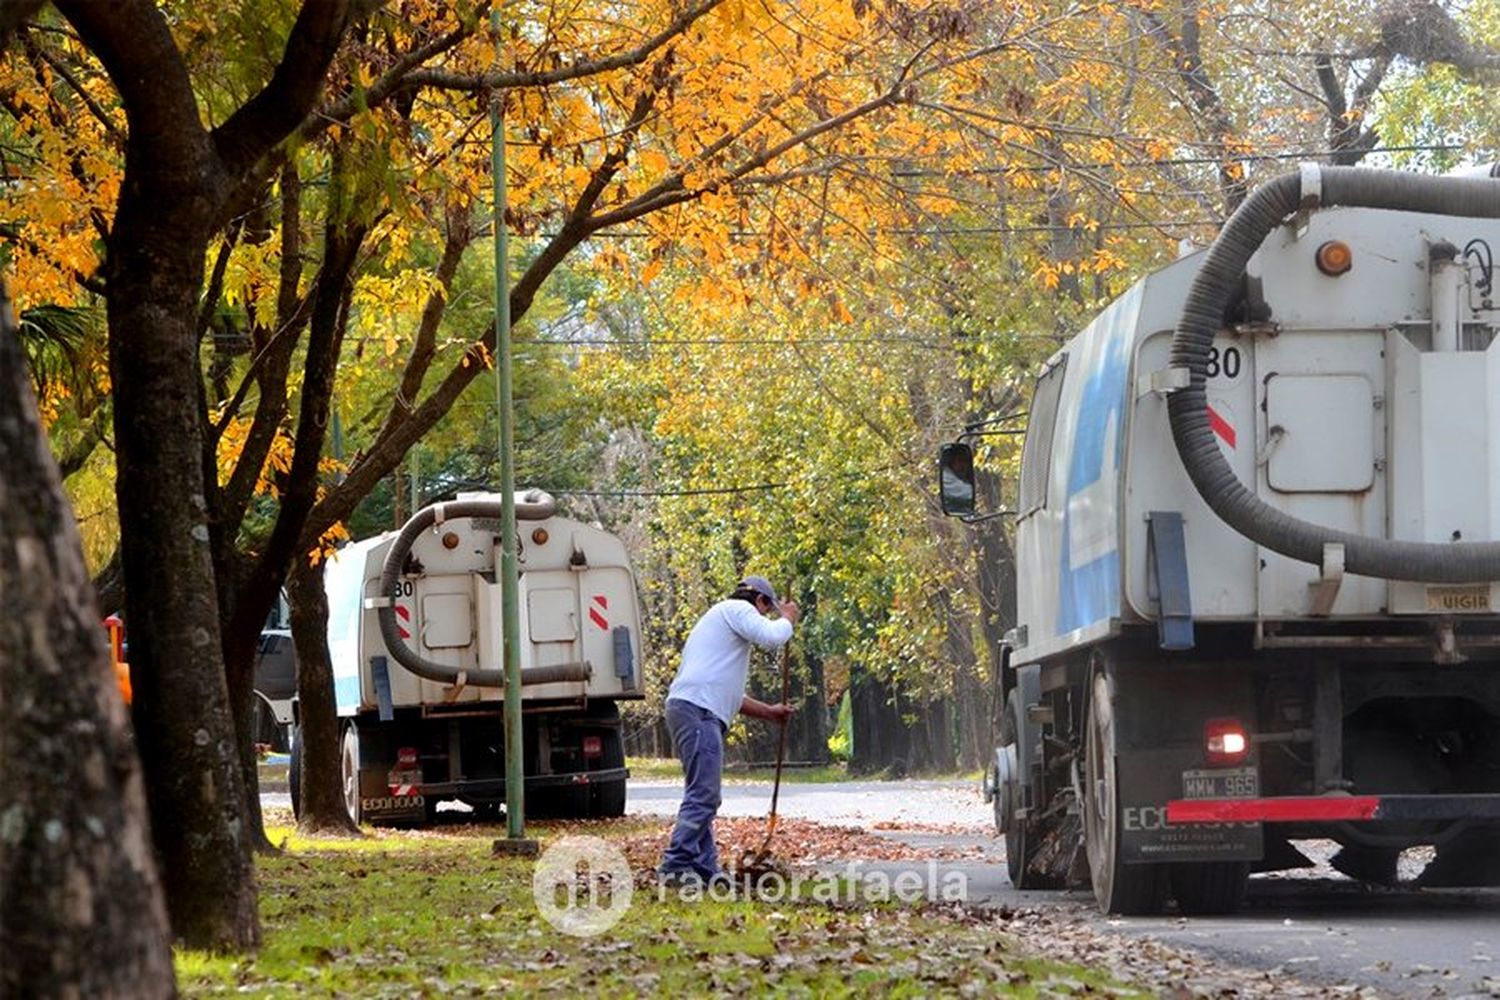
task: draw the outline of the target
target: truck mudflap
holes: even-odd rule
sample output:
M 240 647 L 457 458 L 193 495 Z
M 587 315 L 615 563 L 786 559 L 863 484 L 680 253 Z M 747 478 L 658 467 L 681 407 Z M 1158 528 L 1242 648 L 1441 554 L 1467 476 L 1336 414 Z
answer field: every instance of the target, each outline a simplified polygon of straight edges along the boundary
M 1348 795 L 1178 799 L 1167 802 L 1166 820 L 1169 825 L 1180 826 L 1227 823 L 1418 820 L 1500 819 L 1500 794 L 1422 795 Z
M 1174 826 L 1167 818 L 1168 804 L 1182 796 L 1196 796 L 1254 794 L 1259 790 L 1258 769 L 1252 766 L 1209 772 L 1200 769 L 1202 752 L 1196 747 L 1126 749 L 1117 755 L 1116 766 L 1119 777 L 1119 841 L 1122 860 L 1129 863 L 1232 861 L 1259 861 L 1264 852 L 1263 829 L 1259 823 L 1244 821 L 1218 821 Z

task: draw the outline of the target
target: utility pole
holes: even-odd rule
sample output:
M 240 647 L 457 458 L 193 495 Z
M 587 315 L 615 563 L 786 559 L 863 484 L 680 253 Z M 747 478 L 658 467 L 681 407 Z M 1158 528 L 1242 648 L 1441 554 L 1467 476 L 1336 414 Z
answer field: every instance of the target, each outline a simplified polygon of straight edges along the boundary
M 538 842 L 525 836 L 524 768 L 520 674 L 520 650 L 515 496 L 510 295 L 507 227 L 505 217 L 507 201 L 505 155 L 504 89 L 491 93 L 492 160 L 496 338 L 495 343 L 500 463 L 501 521 L 501 562 L 503 659 L 506 681 L 504 692 L 504 734 L 505 742 L 507 838 L 493 843 L 494 854 L 536 855 Z M 492 7 L 490 23 L 495 42 L 497 67 L 502 61 L 499 4 Z

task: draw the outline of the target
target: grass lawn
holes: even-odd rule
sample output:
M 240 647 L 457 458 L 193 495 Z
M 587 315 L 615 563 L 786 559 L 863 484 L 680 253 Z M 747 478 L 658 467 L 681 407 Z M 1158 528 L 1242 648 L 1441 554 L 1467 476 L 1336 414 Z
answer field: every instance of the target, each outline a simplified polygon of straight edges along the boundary
M 820 996 L 889 995 L 1145 995 L 1087 969 L 1024 956 L 1000 929 L 1000 919 L 939 905 L 776 903 L 747 899 L 684 898 L 638 880 L 629 909 L 613 928 L 595 937 L 571 937 L 553 929 L 540 914 L 532 894 L 533 861 L 491 857 L 491 845 L 504 826 L 461 825 L 429 831 L 377 831 L 362 839 L 304 839 L 284 824 L 290 817 L 273 809 L 267 830 L 274 842 L 286 841 L 283 855 L 259 861 L 264 946 L 253 960 L 181 951 L 176 959 L 180 990 L 187 996 L 436 996 L 523 995 L 559 989 L 584 995 L 784 991 Z M 652 825 L 649 821 L 536 824 L 529 832 L 546 846 L 566 834 L 587 834 L 618 841 Z

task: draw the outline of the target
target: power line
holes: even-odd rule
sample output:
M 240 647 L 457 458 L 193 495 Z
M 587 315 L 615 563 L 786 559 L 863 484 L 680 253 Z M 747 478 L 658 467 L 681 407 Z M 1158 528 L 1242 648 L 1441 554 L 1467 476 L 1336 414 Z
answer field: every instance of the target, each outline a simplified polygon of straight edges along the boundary
M 641 490 L 597 490 L 543 489 L 556 496 L 639 497 L 713 495 L 771 491 L 785 488 L 795 485 L 795 481 L 781 481 L 712 488 L 672 488 Z M 870 469 L 819 477 L 823 480 L 840 481 L 868 481 L 877 473 L 896 471 L 910 471 L 904 466 L 893 464 Z
M 530 346 L 539 346 L 611 348 L 622 346 L 640 346 L 783 347 L 830 345 L 901 345 L 928 350 L 952 350 L 968 342 L 979 342 L 980 335 L 958 335 L 954 343 L 941 343 L 898 337 L 779 339 L 719 338 L 686 339 L 682 338 L 660 339 L 638 338 L 606 339 L 568 338 L 519 341 L 515 345 L 518 350 Z M 1058 335 L 1027 332 L 1013 332 L 1004 335 L 1004 339 L 1060 341 L 1065 338 Z
M 1132 230 L 1198 226 L 1219 226 L 1223 220 L 1214 218 L 1192 219 L 1188 218 L 1143 222 L 1119 223 L 1098 223 L 1078 226 L 1054 225 L 975 227 L 955 228 L 944 227 L 887 229 L 878 227 L 860 231 L 866 235 L 943 235 L 1041 233 L 1105 230 Z M 629 230 L 625 231 L 600 231 L 589 235 L 586 239 L 638 239 L 663 238 L 662 234 L 646 231 Z M 732 239 L 759 239 L 772 235 L 765 231 L 732 231 L 724 235 Z M 535 234 L 545 239 L 554 238 L 557 234 L 544 232 Z
M 517 343 L 517 347 L 530 345 L 602 347 L 627 346 L 781 346 L 895 344 L 934 350 L 948 349 L 949 345 L 899 337 L 872 337 L 864 338 L 755 339 L 741 338 L 673 338 L 657 339 L 645 338 L 599 339 L 575 338 L 531 340 Z
M 997 167 L 984 167 L 950 171 L 938 169 L 912 170 L 892 170 L 892 177 L 910 177 L 1003 174 L 1017 172 L 1036 172 L 1101 167 L 1143 167 L 1169 165 L 1208 165 L 1229 162 L 1281 161 L 1336 155 L 1361 151 L 1345 149 L 1325 149 L 1278 153 L 1245 154 L 1122 161 L 1090 161 Z M 1441 151 L 1461 152 L 1468 147 L 1461 145 L 1432 144 L 1375 147 L 1361 152 L 1378 153 Z
M 547 490 L 557 496 L 611 497 L 639 497 L 684 496 L 728 494 L 776 490 L 791 486 L 789 482 L 763 483 L 731 487 L 686 489 L 638 490 Z

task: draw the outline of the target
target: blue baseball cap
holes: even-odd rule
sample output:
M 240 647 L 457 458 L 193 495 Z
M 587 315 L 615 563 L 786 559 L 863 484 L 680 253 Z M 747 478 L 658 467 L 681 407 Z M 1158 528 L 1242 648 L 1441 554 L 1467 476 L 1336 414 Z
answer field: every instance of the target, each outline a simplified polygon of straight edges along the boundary
M 777 603 L 777 597 L 773 587 L 767 579 L 761 576 L 747 576 L 740 582 L 740 588 L 752 591 L 768 599 L 773 605 Z

